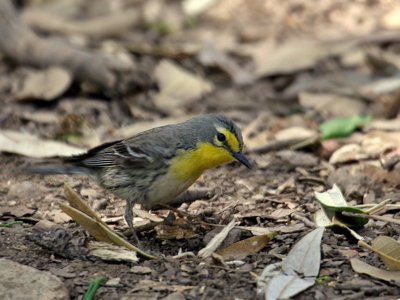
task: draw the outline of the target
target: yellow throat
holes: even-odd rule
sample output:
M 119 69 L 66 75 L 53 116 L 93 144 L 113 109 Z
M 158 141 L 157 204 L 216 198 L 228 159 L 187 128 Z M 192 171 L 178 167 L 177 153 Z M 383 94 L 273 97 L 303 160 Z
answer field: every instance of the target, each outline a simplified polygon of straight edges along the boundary
M 177 157 L 173 159 L 171 166 L 171 172 L 173 176 L 177 179 L 185 181 L 188 180 L 195 180 L 206 170 L 217 166 L 226 163 L 233 161 L 234 159 L 231 155 L 227 150 L 213 145 L 209 143 L 203 143 L 198 146 L 196 150 L 191 150 L 178 152 Z

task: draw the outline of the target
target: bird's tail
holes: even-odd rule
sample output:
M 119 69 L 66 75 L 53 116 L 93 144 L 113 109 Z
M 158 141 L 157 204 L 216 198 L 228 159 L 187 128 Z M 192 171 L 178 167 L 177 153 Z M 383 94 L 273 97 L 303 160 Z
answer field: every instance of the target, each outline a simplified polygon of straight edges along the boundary
M 36 165 L 30 166 L 25 169 L 25 172 L 31 174 L 53 175 L 60 174 L 75 174 L 90 173 L 90 172 L 87 168 L 79 166 L 66 164 L 46 164 L 42 165 Z

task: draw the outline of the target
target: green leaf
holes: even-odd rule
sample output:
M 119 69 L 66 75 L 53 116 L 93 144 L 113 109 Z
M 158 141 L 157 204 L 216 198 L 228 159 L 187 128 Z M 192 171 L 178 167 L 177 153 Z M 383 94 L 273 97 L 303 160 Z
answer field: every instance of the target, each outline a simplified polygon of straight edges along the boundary
M 356 116 L 349 118 L 335 118 L 325 122 L 320 125 L 321 138 L 326 139 L 342 137 L 346 137 L 352 134 L 356 129 L 364 126 L 369 124 L 373 119 L 369 116 L 366 117 L 362 116 Z
M 107 282 L 107 278 L 105 277 L 98 277 L 100 278 L 95 278 L 95 279 L 91 281 L 87 291 L 86 292 L 83 298 L 83 300 L 93 300 L 97 291 L 100 286 Z
M 325 275 L 326 276 L 321 276 L 316 278 L 316 281 L 317 283 L 323 285 L 321 284 L 325 284 L 333 280 L 333 278 L 329 276 Z
M 331 220 L 335 217 L 338 220 L 350 227 L 355 227 L 360 228 L 364 226 L 368 221 L 368 219 L 363 217 L 357 216 L 351 216 L 343 215 L 342 212 L 347 212 L 361 214 L 366 214 L 363 210 L 353 207 L 349 207 L 339 187 L 335 183 L 331 189 L 322 193 L 316 192 L 314 194 L 316 199 L 320 204 L 326 216 Z
M 23 221 L 11 221 L 9 222 L 4 224 L 0 224 L 0 227 L 8 228 L 12 228 L 15 225 L 19 224 L 23 224 Z

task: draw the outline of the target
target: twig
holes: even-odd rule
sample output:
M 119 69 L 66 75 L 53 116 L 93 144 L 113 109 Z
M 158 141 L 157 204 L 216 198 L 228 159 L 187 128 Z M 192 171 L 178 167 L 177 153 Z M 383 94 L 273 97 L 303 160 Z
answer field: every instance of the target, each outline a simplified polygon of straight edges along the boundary
M 22 19 L 30 26 L 42 32 L 69 35 L 82 35 L 90 37 L 103 38 L 119 34 L 142 21 L 141 12 L 136 8 L 129 8 L 122 11 L 99 17 L 77 21 L 64 19 L 60 16 L 42 10 L 34 9 L 28 9 L 23 12 Z
M 382 209 L 393 200 L 389 199 L 387 199 L 370 208 L 366 210 L 365 209 L 365 213 L 371 215 L 376 213 Z
M 307 226 L 311 228 L 316 228 L 316 224 L 315 223 L 311 221 L 307 218 L 296 213 L 291 214 L 291 218 L 292 216 L 293 218 L 302 222 Z
M 97 53 L 87 50 L 74 47 L 57 39 L 47 38 L 42 38 L 38 36 L 22 22 L 12 4 L 9 0 L 0 1 L 0 51 L 7 57 L 15 62 L 41 68 L 46 68 L 50 66 L 58 66 L 67 70 L 77 79 L 81 81 L 88 81 L 95 84 L 109 92 L 125 92 L 133 89 L 139 85 L 144 85 L 144 78 L 139 78 L 132 61 L 128 60 L 123 60 L 113 56 Z
M 206 247 L 202 249 L 198 252 L 198 256 L 202 258 L 206 258 L 212 255 L 225 239 L 229 233 L 237 224 L 233 219 L 228 225 L 226 225 L 224 229 L 216 235 L 214 237 L 207 245 Z

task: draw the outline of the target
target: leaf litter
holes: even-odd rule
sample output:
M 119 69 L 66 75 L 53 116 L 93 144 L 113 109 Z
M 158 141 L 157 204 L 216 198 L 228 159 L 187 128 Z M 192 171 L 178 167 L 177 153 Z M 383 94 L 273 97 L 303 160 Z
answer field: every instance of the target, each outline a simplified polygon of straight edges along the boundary
M 90 280 L 103 274 L 112 280 L 97 291 L 96 299 L 164 297 L 168 294 L 191 299 L 204 298 L 212 299 L 229 298 L 253 299 L 256 293 L 253 274 L 269 273 L 265 266 L 272 266 L 284 256 L 306 232 L 315 227 L 311 217 L 318 207 L 312 196 L 336 183 L 341 187 L 348 207 L 366 209 L 392 198 L 393 203 L 368 216 L 368 223 L 360 228 L 351 229 L 334 216 L 327 221 L 337 227 L 325 230 L 321 248 L 320 277 L 329 279 L 316 284 L 297 275 L 279 275 L 272 283 L 284 280 L 291 286 L 303 289 L 308 285 L 313 285 L 295 297 L 316 298 L 322 294 L 327 298 L 352 296 L 367 297 L 372 294 L 378 297 L 399 295 L 397 287 L 379 279 L 365 283 L 368 275 L 354 276 L 347 251 L 376 267 L 382 265 L 377 256 L 358 246 L 346 233 L 351 232 L 356 239 L 368 243 L 379 235 L 397 239 L 398 191 L 398 162 L 388 160 L 398 152 L 398 49 L 398 34 L 384 30 L 396 27 L 394 7 L 379 0 L 373 3 L 324 1 L 312 4 L 276 1 L 261 3 L 222 0 L 218 1 L 196 1 L 196 7 L 182 8 L 182 3 L 148 1 L 111 5 L 87 4 L 84 9 L 70 2 L 22 4 L 22 11 L 34 14 L 34 10 L 48 14 L 48 18 L 21 17 L 36 31 L 34 35 L 65 40 L 90 55 L 97 51 L 113 57 L 88 64 L 92 59 L 81 61 L 80 68 L 96 72 L 76 74 L 72 63 L 65 66 L 74 82 L 44 76 L 43 85 L 34 84 L 34 92 L 21 89 L 28 73 L 43 74 L 48 72 L 48 65 L 42 69 L 27 65 L 38 52 L 28 51 L 29 56 L 9 63 L 9 55 L 14 59 L 17 52 L 3 51 L 0 72 L 0 91 L 4 103 L 0 115 L 1 129 L 35 134 L 46 142 L 57 135 L 57 129 L 68 112 L 86 117 L 97 130 L 72 142 L 82 147 L 129 136 L 149 128 L 181 121 L 193 115 L 214 112 L 229 115 L 243 128 L 254 123 L 245 135 L 245 144 L 257 167 L 250 172 L 229 165 L 208 172 L 196 183 L 197 187 L 219 188 L 223 191 L 209 202 L 199 201 L 179 207 L 221 228 L 234 218 L 239 223 L 240 234 L 230 234 L 222 243 L 241 243 L 255 234 L 262 240 L 272 231 L 279 232 L 262 250 L 250 246 L 246 251 L 238 251 L 241 260 L 227 262 L 213 250 L 210 261 L 192 255 L 204 247 L 201 237 L 209 227 L 200 226 L 189 217 L 175 219 L 170 239 L 164 239 L 155 232 L 160 220 L 166 218 L 164 210 L 155 217 L 141 213 L 140 233 L 147 248 L 164 255 L 164 260 L 140 260 L 139 265 L 145 274 L 131 272 L 131 263 L 110 263 L 84 260 L 85 252 L 67 256 L 64 243 L 69 240 L 74 249 L 84 249 L 86 234 L 54 205 L 62 196 L 60 188 L 66 180 L 64 176 L 26 177 L 22 179 L 49 188 L 32 193 L 15 193 L 19 186 L 9 172 L 24 162 L 22 158 L 7 153 L 1 156 L 0 208 L 15 208 L 13 216 L 0 209 L 2 224 L 22 220 L 23 224 L 1 229 L 3 255 L 32 266 L 48 269 L 56 262 L 63 267 L 73 266 L 78 277 L 64 279 L 72 297 L 82 297 Z M 71 176 L 73 189 L 94 188 L 98 194 L 81 193 L 116 232 L 122 228 L 124 203 L 94 186 L 87 178 Z M 374 121 L 360 130 L 335 130 L 335 136 L 347 136 L 320 141 L 317 135 L 319 125 L 333 118 L 350 118 L 356 115 L 371 115 Z M 26 238 L 26 232 L 37 220 L 58 219 L 60 228 L 34 241 Z M 42 155 L 46 145 L 31 143 L 26 135 L 20 138 L 26 143 L 15 152 L 29 156 Z M 195 229 L 196 235 L 175 239 L 181 232 L 176 228 Z M 288 297 L 297 290 L 275 290 L 274 297 Z M 344 211 L 340 213 L 351 219 L 361 217 L 358 213 Z M 14 213 L 22 208 L 34 211 L 33 216 Z M 171 84 L 174 74 L 184 75 L 182 82 Z M 72 154 L 62 148 L 46 155 Z M 57 31 L 52 25 L 55 16 L 60 20 Z M 101 88 L 108 83 L 117 84 L 112 90 Z M 92 80 L 97 78 L 103 83 L 98 87 Z M 41 115 L 42 110 L 51 111 L 51 115 Z M 88 104 L 94 100 L 103 107 Z M 45 241 L 56 245 L 47 248 Z M 22 42 L 25 35 L 16 34 Z M 44 59 L 55 57 L 44 53 Z M 124 67 L 114 61 L 115 55 Z M 13 144 L 8 140 L 4 144 L 8 147 Z M 337 226 L 345 228 L 345 235 Z

